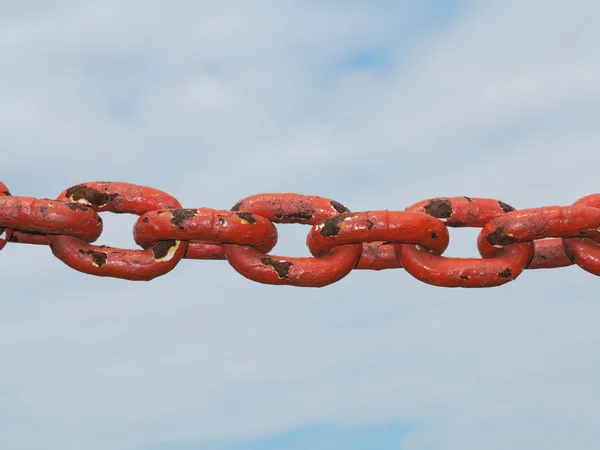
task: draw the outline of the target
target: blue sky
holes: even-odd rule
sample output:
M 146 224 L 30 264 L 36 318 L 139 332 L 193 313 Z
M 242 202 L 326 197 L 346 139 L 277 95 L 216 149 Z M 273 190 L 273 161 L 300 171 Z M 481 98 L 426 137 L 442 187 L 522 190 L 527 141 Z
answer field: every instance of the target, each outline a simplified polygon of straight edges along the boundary
M 323 425 L 315 425 L 292 430 L 275 435 L 257 439 L 242 440 L 238 442 L 176 444 L 162 443 L 149 446 L 147 450 L 161 449 L 184 450 L 199 450 L 203 449 L 226 450 L 297 450 L 306 449 L 325 450 L 333 448 L 347 448 L 358 450 L 369 450 L 375 448 L 379 450 L 397 450 L 401 444 L 403 438 L 413 426 L 403 426 L 399 424 L 384 424 L 354 426 L 345 428 Z
M 262 192 L 295 192 L 337 199 L 353 211 L 400 210 L 421 200 L 441 196 L 493 197 L 517 208 L 567 204 L 598 191 L 600 84 L 600 4 L 591 0 L 574 0 L 566 4 L 528 0 L 443 2 L 246 0 L 154 2 L 137 0 L 18 2 L 0 0 L 0 179 L 17 195 L 53 198 L 70 185 L 97 180 L 127 181 L 167 191 L 187 207 L 229 208 L 244 197 Z M 355 271 L 334 285 L 319 289 L 266 286 L 244 279 L 223 261 L 182 261 L 172 272 L 147 284 L 93 277 L 73 271 L 51 255 L 49 248 L 9 244 L 0 253 L 0 368 L 0 448 L 29 450 L 38 448 L 133 450 L 376 449 L 417 450 L 594 449 L 600 438 L 597 379 L 600 375 L 597 278 L 576 267 L 526 272 L 509 285 L 493 289 L 442 289 L 420 283 L 401 270 Z M 102 213 L 105 230 L 97 243 L 132 248 L 133 216 Z M 306 226 L 280 225 L 276 255 L 306 255 Z M 453 229 L 447 255 L 476 256 L 477 230 Z

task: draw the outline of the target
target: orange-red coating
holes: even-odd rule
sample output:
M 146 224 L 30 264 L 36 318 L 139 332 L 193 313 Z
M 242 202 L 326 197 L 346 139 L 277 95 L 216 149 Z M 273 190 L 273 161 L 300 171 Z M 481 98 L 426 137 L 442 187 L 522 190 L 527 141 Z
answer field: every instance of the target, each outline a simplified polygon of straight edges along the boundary
M 405 270 L 419 280 L 432 285 L 447 287 L 489 287 L 501 285 L 513 280 L 521 273 L 533 256 L 533 244 L 527 243 L 511 246 L 495 258 L 451 258 L 432 254 L 419 245 L 400 245 L 398 249 L 398 257 Z M 481 227 L 494 218 L 503 216 L 515 209 L 506 203 L 491 199 L 463 197 L 442 197 L 419 202 L 406 209 L 431 215 L 443 221 L 450 227 Z
M 489 220 L 516 210 L 513 207 L 501 201 L 484 198 L 474 198 L 463 196 L 457 197 L 439 197 L 418 202 L 406 208 L 406 211 L 424 213 L 437 218 L 445 223 L 448 227 L 471 227 L 475 228 L 484 226 Z
M 0 199 L 0 226 L 20 231 L 19 236 L 29 233 L 56 234 L 74 236 L 88 242 L 93 242 L 99 237 L 102 231 L 102 221 L 100 217 L 92 208 L 75 203 L 67 203 L 55 200 L 39 199 L 33 197 L 3 196 Z M 45 236 L 38 236 L 39 239 Z
M 433 255 L 415 245 L 403 245 L 400 251 L 400 259 L 405 270 L 422 282 L 443 287 L 490 287 L 502 285 L 515 279 L 525 268 L 533 254 L 533 243 L 522 243 L 509 246 L 498 256 L 490 258 L 452 258 Z
M 323 220 L 313 226 L 307 236 L 307 245 L 314 256 L 319 257 L 326 255 L 339 245 L 369 242 L 408 243 L 419 243 L 439 255 L 445 251 L 449 242 L 449 236 L 447 228 L 440 220 L 425 214 L 414 212 L 381 210 L 383 211 L 373 211 L 341 214 Z
M 48 245 L 48 240 L 46 234 L 33 234 L 25 232 L 21 232 L 17 230 L 15 230 L 12 235 L 10 241 L 16 243 L 24 244 L 43 245 Z
M 586 237 L 598 237 L 600 225 L 600 209 L 587 206 L 549 206 L 545 207 L 525 209 L 508 213 L 492 220 L 484 226 L 479 235 L 477 243 L 480 253 L 485 257 L 491 257 L 497 255 L 500 249 L 508 245 L 519 242 L 528 242 L 540 239 L 551 238 Z
M 337 214 L 350 212 L 345 206 L 338 202 L 323 197 L 303 195 L 292 193 L 268 193 L 264 194 L 252 195 L 241 200 L 232 207 L 231 211 L 243 211 L 248 212 L 265 217 L 275 223 L 286 224 L 309 224 L 313 225 L 319 221 Z
M 0 226 L 0 250 L 2 250 L 5 246 L 11 239 L 14 231 L 12 229 Z M 11 196 L 10 192 L 6 185 L 0 181 L 0 197 L 7 196 Z
M 164 240 L 145 250 L 134 250 L 114 248 L 106 246 L 94 246 L 74 237 L 66 236 L 48 235 L 48 240 L 52 251 L 55 256 L 74 269 L 88 274 L 126 279 L 147 281 L 167 273 L 172 270 L 185 254 L 188 246 L 188 241 Z M 60 194 L 58 200 L 78 203 L 99 211 L 110 211 L 116 213 L 131 213 L 139 215 L 150 211 L 181 208 L 180 204 L 174 197 L 152 188 L 125 183 L 91 182 L 71 187 Z
M 231 243 L 254 246 L 257 250 L 266 253 L 273 249 L 277 241 L 277 229 L 270 220 L 264 217 L 247 212 L 238 212 L 205 208 L 179 209 L 148 212 L 138 218 L 134 226 L 134 239 L 141 247 L 146 248 L 161 240 L 174 239 L 204 241 L 197 243 L 199 248 L 207 249 L 206 244 L 210 242 L 214 244 Z M 188 249 L 188 255 L 193 246 L 193 241 Z
M 600 276 L 600 243 L 594 239 L 586 237 L 575 237 L 571 238 L 563 238 L 564 249 L 570 260 L 586 271 L 595 275 Z M 600 194 L 594 194 L 581 198 L 575 202 L 573 206 L 584 206 L 596 208 L 600 208 Z
M 362 255 L 355 269 L 368 270 L 373 270 L 377 271 L 381 270 L 397 268 L 403 268 L 397 256 L 395 245 L 384 241 L 382 242 L 369 242 L 363 243 Z
M 226 258 L 221 245 L 219 244 L 208 243 L 199 241 L 192 241 L 189 245 L 186 253 L 184 258 L 188 259 L 211 260 L 225 260 Z
M 549 269 L 570 266 L 574 264 L 568 257 L 563 246 L 563 239 L 559 238 L 546 238 L 548 239 L 534 240 L 534 255 L 531 261 L 525 269 Z
M 236 271 L 247 278 L 264 284 L 287 285 L 310 287 L 321 287 L 335 282 L 346 276 L 356 265 L 360 257 L 362 249 L 362 244 L 351 244 L 338 246 L 326 256 L 319 258 L 277 257 L 261 252 L 250 246 L 223 243 L 222 247 L 229 263 Z M 246 212 L 262 216 L 276 223 L 301 223 L 314 225 L 325 218 L 348 212 L 347 208 L 335 201 L 320 197 L 281 193 L 283 194 L 264 194 L 246 198 L 237 203 L 231 210 L 238 212 Z
M 184 256 L 187 246 L 185 242 L 172 240 L 159 243 L 146 250 L 131 250 L 102 246 L 95 246 L 69 236 L 48 236 L 52 253 L 70 267 L 81 272 L 98 276 L 119 278 L 134 281 L 148 281 L 171 271 Z
M 73 186 L 63 191 L 57 198 L 59 200 L 79 203 L 92 206 L 96 211 L 101 212 L 126 213 L 140 215 L 152 210 L 171 209 L 181 208 L 181 204 L 172 196 L 162 191 L 149 187 L 121 182 L 88 182 Z

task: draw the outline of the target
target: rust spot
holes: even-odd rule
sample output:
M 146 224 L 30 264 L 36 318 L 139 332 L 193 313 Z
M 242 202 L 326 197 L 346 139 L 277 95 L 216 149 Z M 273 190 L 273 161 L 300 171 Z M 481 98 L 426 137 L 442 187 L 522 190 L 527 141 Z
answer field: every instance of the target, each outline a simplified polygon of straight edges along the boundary
M 144 223 L 149 223 L 150 221 L 151 220 L 147 217 L 146 217 L 141 221 Z
M 431 233 L 431 238 L 435 239 L 438 238 L 438 234 L 436 233 Z
M 235 204 L 231 209 L 231 211 L 239 211 L 241 207 L 242 203 L 243 202 L 239 202 Z
M 40 208 L 39 208 L 41 213 L 45 213 L 48 209 L 48 207 L 46 206 L 40 206 Z
M 73 199 L 75 201 L 82 199 L 86 200 L 89 204 L 96 206 L 103 206 L 114 201 L 118 194 L 113 194 L 103 193 L 97 190 L 92 188 L 88 188 L 87 185 L 79 185 L 69 188 L 66 192 L 66 196 Z
M 367 219 L 367 228 L 370 230 L 374 225 L 374 223 L 370 220 Z
M 167 256 L 169 249 L 175 245 L 176 245 L 177 240 L 166 240 L 158 243 L 152 247 L 152 251 L 156 260 L 164 257 Z
M 506 268 L 506 269 L 499 273 L 498 274 L 499 277 L 502 278 L 510 278 L 512 274 L 512 270 L 510 268 Z
M 338 235 L 341 229 L 341 226 L 346 218 L 350 215 L 346 214 L 341 214 L 339 215 L 333 216 L 322 221 L 323 226 L 320 233 L 323 237 L 329 237 Z
M 87 212 L 89 208 L 86 207 L 86 206 L 76 203 L 66 203 L 66 206 L 70 208 L 73 211 L 80 210 L 84 212 Z
M 218 220 L 221 225 L 226 225 L 227 223 L 226 218 L 225 220 L 225 216 L 222 215 L 218 215 Z
M 241 213 L 237 213 L 237 216 L 241 219 L 246 221 L 251 224 L 257 223 L 256 222 L 256 220 L 252 213 L 247 212 L 243 212 Z
M 178 227 L 179 229 L 184 230 L 182 223 L 183 222 L 190 219 L 196 215 L 198 211 L 197 209 L 175 209 L 171 211 L 172 217 L 170 222 L 174 225 Z
M 13 195 L 9 192 L 11 191 L 4 191 L 3 194 L 5 196 L 11 196 Z
M 493 232 L 489 234 L 486 238 L 489 244 L 493 246 L 504 246 L 512 244 L 518 241 L 514 238 L 509 236 L 504 235 L 504 227 L 499 227 Z
M 471 277 L 466 275 L 462 275 L 458 278 L 461 278 L 463 280 L 469 280 L 470 278 Z
M 464 197 L 468 202 L 472 202 L 472 199 L 470 197 L 464 196 Z
M 100 252 L 93 250 L 89 250 L 85 251 L 81 249 L 77 252 L 83 255 L 91 255 L 93 264 L 99 267 L 107 263 L 107 254 L 102 252 Z
M 428 205 L 426 205 L 424 209 L 426 213 L 434 217 L 439 218 L 447 218 L 451 217 L 452 213 L 452 206 L 450 200 L 431 199 Z
M 261 258 L 261 262 L 265 265 L 271 266 L 277 273 L 279 278 L 288 278 L 290 268 L 292 267 L 292 263 L 285 261 L 277 261 L 270 257 Z
M 331 206 L 339 213 L 346 213 L 350 212 L 349 209 L 342 204 L 336 201 L 332 201 L 334 200 L 330 201 Z
M 501 201 L 498 202 L 498 203 L 501 209 L 506 213 L 510 212 L 515 211 L 515 208 Z
M 91 256 L 92 254 L 92 259 L 93 263 L 99 267 L 107 263 L 107 254 L 105 253 L 92 251 Z
M 276 214 L 274 215 L 275 219 L 279 220 L 283 220 L 292 222 L 303 221 L 308 221 L 313 219 L 313 214 L 304 213 L 298 212 L 300 213 L 280 214 Z

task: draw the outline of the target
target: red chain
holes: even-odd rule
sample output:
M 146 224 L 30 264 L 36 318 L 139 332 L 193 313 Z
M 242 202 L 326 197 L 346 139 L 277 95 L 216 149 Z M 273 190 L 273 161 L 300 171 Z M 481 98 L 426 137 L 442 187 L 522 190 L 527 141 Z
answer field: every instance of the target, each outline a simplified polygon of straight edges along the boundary
M 8 242 L 48 245 L 55 256 L 76 270 L 94 275 L 136 280 L 150 280 L 171 271 L 182 259 L 226 259 L 233 268 L 247 278 L 265 284 L 321 287 L 338 281 L 355 269 L 379 270 L 402 267 L 415 278 L 429 284 L 448 287 L 484 287 L 497 286 L 513 280 L 526 269 L 555 268 L 576 264 L 591 273 L 600 276 L 600 193 L 584 197 L 570 206 L 551 206 L 518 211 L 501 201 L 479 198 L 459 197 L 430 199 L 415 204 L 403 211 L 373 211 L 352 213 L 341 203 L 320 197 L 295 194 L 263 194 L 244 198 L 228 211 L 206 208 L 184 209 L 174 197 L 153 188 L 118 182 L 93 182 L 76 185 L 62 192 L 55 200 L 12 196 L 6 186 L 0 181 L 0 251 Z M 133 213 L 139 216 L 132 233 L 141 251 L 91 245 L 102 233 L 102 221 L 97 212 Z M 314 257 L 305 258 L 273 256 L 269 254 L 277 242 L 275 223 L 311 224 L 306 244 Z M 482 258 L 452 258 L 443 256 L 449 242 L 448 227 L 481 227 L 477 245 Z

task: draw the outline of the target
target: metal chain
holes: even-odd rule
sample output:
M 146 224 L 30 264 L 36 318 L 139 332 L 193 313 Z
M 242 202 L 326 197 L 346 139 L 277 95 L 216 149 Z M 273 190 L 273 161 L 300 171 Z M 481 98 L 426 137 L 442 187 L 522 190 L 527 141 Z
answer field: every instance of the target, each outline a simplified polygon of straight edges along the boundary
M 240 274 L 259 283 L 308 287 L 322 287 L 338 281 L 355 269 L 377 270 L 403 268 L 416 279 L 432 285 L 448 287 L 489 287 L 502 285 L 517 278 L 524 269 L 556 268 L 575 264 L 595 275 L 600 275 L 600 194 L 589 195 L 568 206 L 555 206 L 518 210 L 501 201 L 482 198 L 459 197 L 430 199 L 415 204 L 402 211 L 372 211 L 352 213 L 341 203 L 321 197 L 287 193 L 261 194 L 245 198 L 226 211 L 207 208 L 184 209 L 174 197 L 153 188 L 120 182 L 89 182 L 70 187 L 53 200 L 11 195 L 7 187 L 0 181 L 0 251 L 8 242 L 47 245 L 55 256 L 74 269 L 92 275 L 147 281 L 170 272 L 183 258 L 225 260 Z M 102 233 L 102 220 L 98 213 L 104 211 L 139 215 L 133 230 L 134 240 L 143 250 L 133 250 L 91 245 Z M 277 242 L 277 230 L 274 223 L 310 224 L 307 245 L 313 257 L 282 257 L 269 254 Z M 454 258 L 443 256 L 449 242 L 448 227 L 470 227 L 481 228 L 477 243 L 482 258 Z

